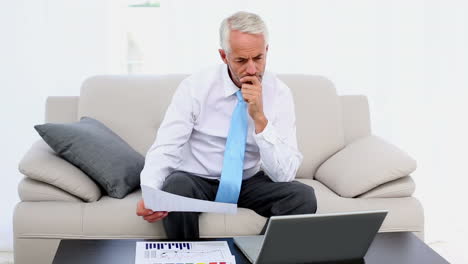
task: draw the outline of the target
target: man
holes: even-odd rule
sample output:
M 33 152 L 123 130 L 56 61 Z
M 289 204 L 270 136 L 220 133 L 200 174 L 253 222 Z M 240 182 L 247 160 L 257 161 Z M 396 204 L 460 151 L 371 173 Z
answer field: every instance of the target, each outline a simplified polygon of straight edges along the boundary
M 272 74 L 265 71 L 268 48 L 268 34 L 266 26 L 260 17 L 252 13 L 238 12 L 223 20 L 220 29 L 220 48 L 219 53 L 224 64 L 193 75 L 182 81 L 175 93 L 157 134 L 156 141 L 147 153 L 145 166 L 141 174 L 141 184 L 149 186 L 182 196 L 213 201 L 237 203 L 239 207 L 249 208 L 263 216 L 315 213 L 317 206 L 313 188 L 293 180 L 303 158 L 297 147 L 294 104 L 290 89 Z M 194 240 L 199 238 L 198 212 L 153 212 L 145 207 L 142 199 L 137 203 L 137 214 L 149 222 L 154 222 L 162 219 L 167 236 L 170 240 Z

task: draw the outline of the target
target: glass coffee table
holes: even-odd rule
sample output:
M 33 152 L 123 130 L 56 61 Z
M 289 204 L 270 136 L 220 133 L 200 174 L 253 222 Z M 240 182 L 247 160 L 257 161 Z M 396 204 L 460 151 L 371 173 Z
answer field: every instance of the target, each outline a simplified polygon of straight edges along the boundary
M 54 259 L 53 264 L 64 264 L 85 263 L 89 264 L 100 263 L 111 263 L 115 264 L 126 263 L 134 263 L 135 259 L 135 249 L 137 241 L 156 241 L 154 240 L 112 239 L 93 240 L 77 239 L 64 240 L 60 242 Z M 366 264 L 376 263 L 383 264 L 427 263 L 435 264 L 442 263 L 449 263 L 413 234 L 408 232 L 398 232 L 394 233 L 378 233 L 364 259 Z M 201 241 L 227 241 L 232 254 L 235 255 L 237 264 L 251 263 L 234 244 L 232 238 L 218 238 L 216 239 L 204 239 Z

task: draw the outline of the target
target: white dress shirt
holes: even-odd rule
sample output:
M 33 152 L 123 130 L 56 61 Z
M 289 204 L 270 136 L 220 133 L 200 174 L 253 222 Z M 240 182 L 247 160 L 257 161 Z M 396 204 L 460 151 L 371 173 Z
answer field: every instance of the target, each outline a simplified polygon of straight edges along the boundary
M 221 175 L 225 146 L 232 114 L 238 100 L 235 94 L 239 89 L 229 77 L 227 65 L 223 64 L 192 75 L 182 81 L 174 94 L 157 134 L 156 140 L 147 153 L 144 168 L 141 173 L 141 184 L 155 188 L 161 189 L 166 178 L 175 170 L 187 172 L 201 177 L 219 179 Z M 243 169 L 243 179 L 249 179 L 262 168 L 271 179 L 276 182 L 286 182 L 294 179 L 303 157 L 297 147 L 294 103 L 290 89 L 272 73 L 265 72 L 262 81 L 263 110 L 268 122 L 264 130 L 260 133 L 256 134 L 253 120 L 247 112 L 248 128 Z

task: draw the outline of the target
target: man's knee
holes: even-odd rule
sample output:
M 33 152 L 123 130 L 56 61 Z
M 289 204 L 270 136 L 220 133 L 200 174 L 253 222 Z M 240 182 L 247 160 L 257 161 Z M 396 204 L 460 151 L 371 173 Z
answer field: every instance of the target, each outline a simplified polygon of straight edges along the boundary
M 191 176 L 186 173 L 176 171 L 168 176 L 164 182 L 162 189 L 164 191 L 175 194 L 184 196 L 188 196 L 190 197 L 193 192 L 194 188 L 192 179 L 190 178 Z
M 306 214 L 307 213 L 316 213 L 317 209 L 317 202 L 315 192 L 313 188 L 311 186 L 304 184 L 298 182 L 298 183 L 295 188 L 294 192 L 297 197 L 296 201 L 301 201 L 301 205 L 300 206 L 302 213 Z

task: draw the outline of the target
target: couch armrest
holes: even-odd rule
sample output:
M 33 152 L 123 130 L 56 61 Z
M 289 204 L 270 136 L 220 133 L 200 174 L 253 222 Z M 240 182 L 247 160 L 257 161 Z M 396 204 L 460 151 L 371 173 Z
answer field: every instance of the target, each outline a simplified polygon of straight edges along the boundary
M 415 183 L 411 176 L 407 176 L 402 178 L 392 181 L 386 183 L 378 186 L 375 188 L 361 195 L 357 196 L 357 198 L 392 198 L 409 197 L 414 193 L 415 189 Z
M 83 172 L 78 168 L 60 157 L 41 139 L 33 145 L 20 162 L 19 167 L 19 171 L 26 176 L 32 179 L 52 185 L 81 199 L 87 202 L 97 201 L 101 196 L 101 191 L 97 184 Z
M 18 193 L 21 201 L 55 201 L 78 202 L 84 202 L 77 197 L 70 194 L 52 185 L 37 181 L 32 179 L 28 177 L 24 177 L 20 182 L 18 186 Z

